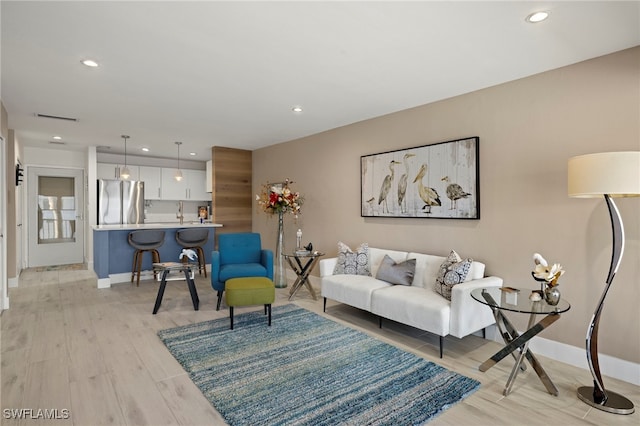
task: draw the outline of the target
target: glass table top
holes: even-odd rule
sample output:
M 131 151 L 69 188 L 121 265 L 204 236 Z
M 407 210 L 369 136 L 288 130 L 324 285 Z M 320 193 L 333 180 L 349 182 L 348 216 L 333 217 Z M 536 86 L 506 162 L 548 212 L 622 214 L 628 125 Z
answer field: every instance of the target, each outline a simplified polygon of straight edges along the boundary
M 325 255 L 325 253 L 324 253 L 316 251 L 312 252 L 308 252 L 302 253 L 303 252 L 297 253 L 293 252 L 289 253 L 283 253 L 284 258 L 285 257 L 294 257 L 298 258 L 307 257 L 320 257 Z
M 494 308 L 516 312 L 534 314 L 539 314 L 562 313 L 568 311 L 571 306 L 565 299 L 561 298 L 558 304 L 554 306 L 547 303 L 544 299 L 537 301 L 532 301 L 529 299 L 532 289 L 521 289 L 509 287 L 493 287 L 484 289 L 476 289 L 471 292 L 471 296 L 477 301 Z

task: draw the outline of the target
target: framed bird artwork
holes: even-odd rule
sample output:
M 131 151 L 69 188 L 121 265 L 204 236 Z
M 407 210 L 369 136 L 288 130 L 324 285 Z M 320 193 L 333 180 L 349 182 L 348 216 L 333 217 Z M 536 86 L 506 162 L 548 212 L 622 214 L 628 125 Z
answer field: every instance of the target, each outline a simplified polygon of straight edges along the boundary
M 361 217 L 397 217 L 463 219 L 480 219 L 479 174 L 479 136 L 465 138 L 411 148 L 361 156 Z

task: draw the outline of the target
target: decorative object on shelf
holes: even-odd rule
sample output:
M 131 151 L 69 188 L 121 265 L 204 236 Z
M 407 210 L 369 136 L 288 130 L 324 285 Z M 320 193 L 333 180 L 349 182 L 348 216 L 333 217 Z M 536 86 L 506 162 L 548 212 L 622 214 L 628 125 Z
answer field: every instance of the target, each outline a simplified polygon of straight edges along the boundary
M 561 295 L 560 290 L 556 287 L 558 286 L 554 287 L 547 286 L 544 290 L 544 298 L 546 302 L 550 305 L 555 306 L 559 303 Z
M 124 167 L 121 169 L 120 174 L 120 178 L 124 180 L 125 180 L 129 179 L 130 175 L 130 173 L 129 169 L 127 165 L 127 139 L 131 137 L 127 135 L 121 135 L 121 138 L 124 139 Z
M 174 176 L 175 180 L 179 182 L 182 181 L 183 177 L 182 170 L 181 172 L 180 165 L 180 146 L 183 142 L 177 141 L 174 143 L 176 144 L 178 148 L 177 163 L 177 169 Z
M 404 149 L 361 156 L 361 217 L 408 217 L 464 219 L 480 219 L 479 174 L 479 136 Z
M 536 281 L 541 282 L 540 296 L 544 297 L 545 301 L 549 304 L 553 306 L 557 305 L 560 299 L 561 294 L 557 286 L 559 285 L 558 280 L 565 272 L 560 264 L 556 263 L 551 266 L 549 266 L 547 261 L 538 253 L 534 253 L 533 258 L 535 265 L 532 275 Z
M 185 262 L 187 258 L 191 261 L 195 261 L 199 258 L 198 257 L 195 251 L 190 249 L 183 249 L 179 256 L 179 260 Z
M 19 162 L 17 165 L 16 163 L 15 176 L 15 185 L 18 186 L 22 183 L 23 173 L 24 169 L 21 166 Z
M 283 254 L 284 248 L 284 231 L 283 216 L 287 213 L 293 214 L 296 219 L 300 213 L 300 209 L 305 199 L 297 192 L 292 192 L 289 186 L 294 182 L 287 178 L 284 182 L 274 183 L 268 183 L 264 185 L 260 194 L 255 196 L 258 204 L 264 212 L 271 215 L 278 214 L 278 229 L 275 258 L 274 283 L 276 288 L 283 288 L 287 286 L 286 275 L 285 275 Z
M 302 232 L 299 228 L 296 234 L 296 251 L 300 251 L 302 248 L 301 242 L 302 240 Z
M 533 302 L 536 302 L 542 300 L 542 297 L 539 291 L 532 291 L 529 296 L 529 300 Z
M 611 197 L 621 197 L 640 196 L 640 151 L 629 151 L 625 152 L 611 152 L 582 155 L 570 158 L 568 162 L 568 193 L 570 197 L 586 198 L 603 197 L 607 205 L 611 221 L 613 237 L 611 262 L 604 289 L 588 328 L 586 341 L 587 359 L 593 378 L 593 386 L 578 387 L 578 397 L 587 404 L 601 410 L 616 414 L 631 414 L 635 411 L 633 403 L 624 396 L 605 389 L 600 370 L 598 356 L 598 330 L 605 299 L 621 261 L 624 249 L 625 238 L 622 220 L 617 207 Z
M 300 248 L 296 248 L 295 253 L 297 255 L 311 255 L 309 254 L 313 253 L 313 246 L 311 242 L 306 246 L 302 247 L 300 243 Z

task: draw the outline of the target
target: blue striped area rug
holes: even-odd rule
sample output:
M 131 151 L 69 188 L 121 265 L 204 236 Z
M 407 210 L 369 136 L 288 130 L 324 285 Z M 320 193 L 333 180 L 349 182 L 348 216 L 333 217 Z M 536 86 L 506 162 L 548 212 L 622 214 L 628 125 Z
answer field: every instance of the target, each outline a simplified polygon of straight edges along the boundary
M 479 388 L 480 382 L 456 373 L 362 333 L 294 305 L 273 307 L 272 327 L 268 327 L 263 311 L 242 314 L 234 318 L 234 330 L 229 330 L 229 318 L 220 319 L 161 331 L 157 334 L 206 397 L 230 425 L 405 425 L 424 424 Z

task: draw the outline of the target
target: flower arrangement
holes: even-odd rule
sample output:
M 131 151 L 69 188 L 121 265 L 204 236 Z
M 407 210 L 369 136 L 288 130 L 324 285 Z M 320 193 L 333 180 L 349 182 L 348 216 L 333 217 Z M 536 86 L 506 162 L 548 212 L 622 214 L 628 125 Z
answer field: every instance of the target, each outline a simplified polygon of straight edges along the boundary
M 294 182 L 287 178 L 284 182 L 273 184 L 264 184 L 261 193 L 256 195 L 256 199 L 259 205 L 265 213 L 272 214 L 289 213 L 294 214 L 296 218 L 300 213 L 300 209 L 305 199 L 297 192 L 293 192 L 289 186 Z
M 551 266 L 549 266 L 546 260 L 538 253 L 534 253 L 533 258 L 535 265 L 535 267 L 532 273 L 533 276 L 537 281 L 544 282 L 550 287 L 554 287 L 558 285 L 558 280 L 565 272 L 560 264 L 556 263 Z

